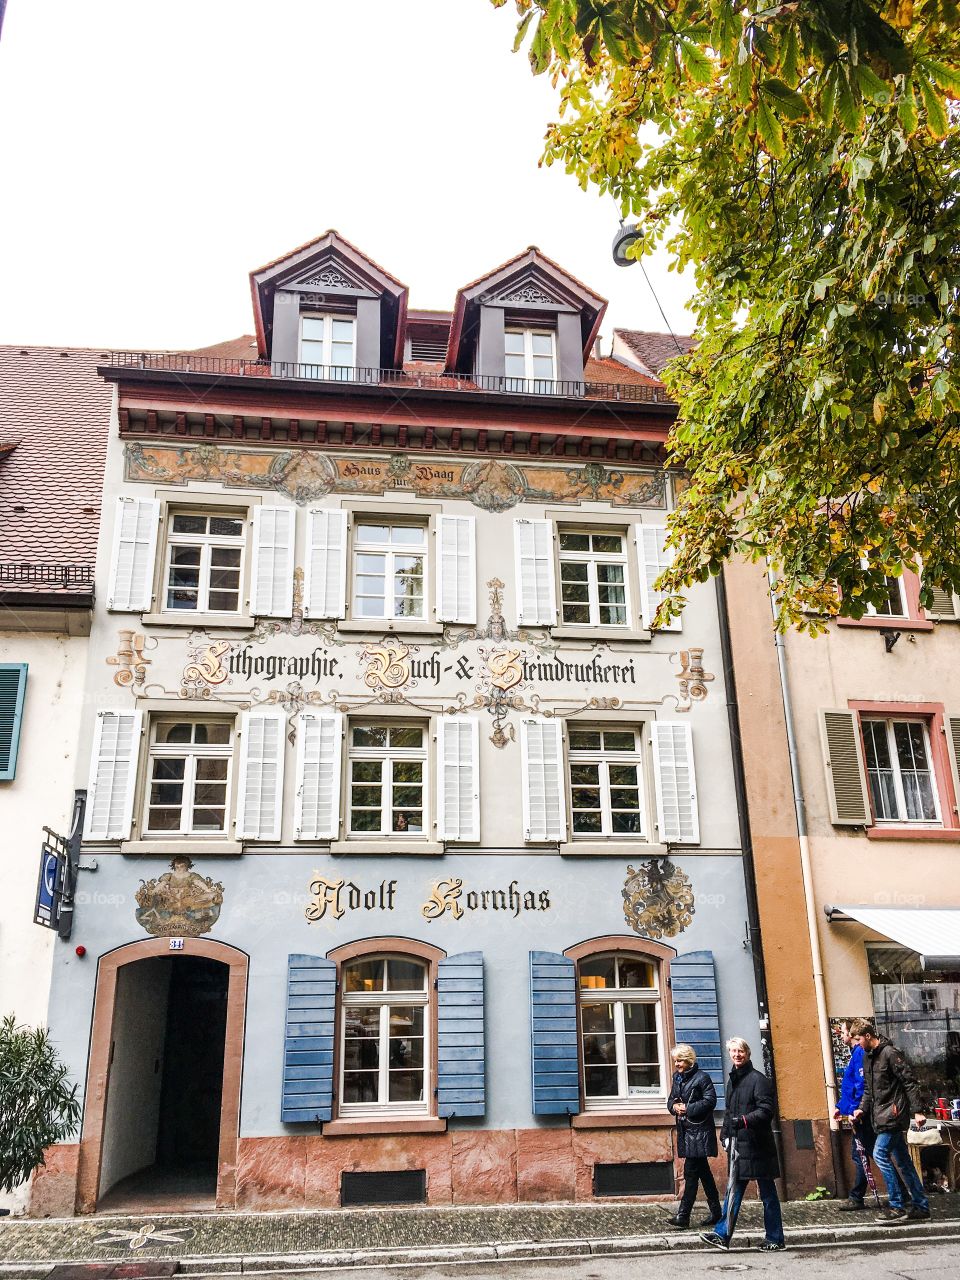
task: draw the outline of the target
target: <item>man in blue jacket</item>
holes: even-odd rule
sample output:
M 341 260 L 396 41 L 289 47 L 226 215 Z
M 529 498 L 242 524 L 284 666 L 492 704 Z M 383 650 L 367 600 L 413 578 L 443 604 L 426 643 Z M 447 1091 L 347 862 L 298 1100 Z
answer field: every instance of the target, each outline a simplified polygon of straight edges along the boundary
M 841 1037 L 845 1046 L 853 1049 L 843 1076 L 838 1104 L 834 1111 L 834 1119 L 849 1118 L 859 1109 L 864 1091 L 864 1052 L 858 1041 L 850 1033 L 850 1022 L 844 1021 L 841 1027 Z M 858 1135 L 868 1158 L 872 1155 L 875 1139 L 868 1117 L 861 1117 L 854 1129 L 851 1144 L 851 1151 L 856 1173 L 856 1178 L 850 1190 L 847 1202 L 839 1208 L 843 1211 L 865 1211 L 864 1201 L 868 1186 L 865 1168 L 857 1153 L 855 1139 Z

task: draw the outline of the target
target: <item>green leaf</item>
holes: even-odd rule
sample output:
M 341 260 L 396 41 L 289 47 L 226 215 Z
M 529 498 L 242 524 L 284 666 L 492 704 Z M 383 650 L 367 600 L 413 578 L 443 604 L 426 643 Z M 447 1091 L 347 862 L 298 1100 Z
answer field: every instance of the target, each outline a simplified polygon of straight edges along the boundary
M 864 62 L 860 62 L 855 70 L 860 90 L 864 97 L 872 101 L 884 104 L 888 103 L 893 99 L 892 88 L 885 82 Z
M 807 114 L 807 103 L 802 95 L 789 87 L 784 81 L 777 78 L 770 78 L 763 81 L 760 86 L 761 91 L 776 104 L 781 114 L 792 120 L 800 119 Z
M 918 66 L 943 90 L 960 96 L 960 69 L 949 66 L 935 59 L 927 57 L 918 60 Z
M 919 116 L 917 104 L 913 89 L 913 81 L 909 78 L 905 78 L 898 101 L 897 112 L 900 123 L 908 134 L 914 133 L 917 128 Z
M 823 79 L 823 86 L 821 92 L 821 114 L 825 125 L 828 130 L 833 126 L 837 97 L 838 67 L 834 64 L 827 71 Z
M 836 109 L 840 122 L 849 133 L 855 133 L 859 131 L 864 119 L 863 104 L 856 99 L 845 71 L 840 68 L 837 78 L 837 90 Z
M 796 27 L 791 25 L 788 29 L 784 40 L 779 68 L 783 79 L 789 87 L 795 88 L 799 81 L 800 73 L 800 58 L 799 45 Z
M 926 113 L 928 131 L 936 138 L 944 138 L 948 131 L 948 119 L 943 101 L 939 93 L 925 76 L 917 74 L 916 79 Z
M 760 98 L 757 104 L 755 115 L 756 129 L 761 140 L 769 154 L 778 159 L 784 156 L 784 141 L 782 127 L 775 113 L 764 98 Z
M 518 52 L 522 44 L 528 28 L 536 10 L 530 9 L 520 22 L 513 44 L 513 53 Z

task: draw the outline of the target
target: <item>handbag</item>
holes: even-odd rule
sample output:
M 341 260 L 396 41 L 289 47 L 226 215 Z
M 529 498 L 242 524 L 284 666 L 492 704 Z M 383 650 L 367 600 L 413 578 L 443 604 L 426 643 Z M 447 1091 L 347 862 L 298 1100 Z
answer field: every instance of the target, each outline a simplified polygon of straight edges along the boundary
M 912 1146 L 929 1146 L 941 1144 L 943 1140 L 941 1134 L 939 1125 L 933 1124 L 917 1130 L 911 1126 L 906 1135 L 908 1144 Z

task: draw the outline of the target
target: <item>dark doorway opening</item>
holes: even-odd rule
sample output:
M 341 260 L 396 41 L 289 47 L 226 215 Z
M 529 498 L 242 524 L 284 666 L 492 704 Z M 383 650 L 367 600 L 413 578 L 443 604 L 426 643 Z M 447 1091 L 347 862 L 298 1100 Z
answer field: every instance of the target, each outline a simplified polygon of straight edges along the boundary
M 216 1197 L 229 971 L 228 965 L 198 955 L 148 958 L 125 966 L 119 971 L 98 1208 L 159 1208 L 184 1202 L 197 1203 Z

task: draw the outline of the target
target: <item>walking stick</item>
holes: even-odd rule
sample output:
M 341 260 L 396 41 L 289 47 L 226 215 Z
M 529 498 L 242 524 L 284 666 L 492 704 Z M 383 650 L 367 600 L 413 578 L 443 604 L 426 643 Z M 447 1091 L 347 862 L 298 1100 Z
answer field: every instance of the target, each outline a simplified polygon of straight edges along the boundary
M 863 1168 L 868 1186 L 873 1192 L 877 1206 L 880 1207 L 881 1203 L 875 1179 L 871 1168 L 870 1161 L 860 1136 L 857 1123 L 852 1121 L 854 1149 Z

